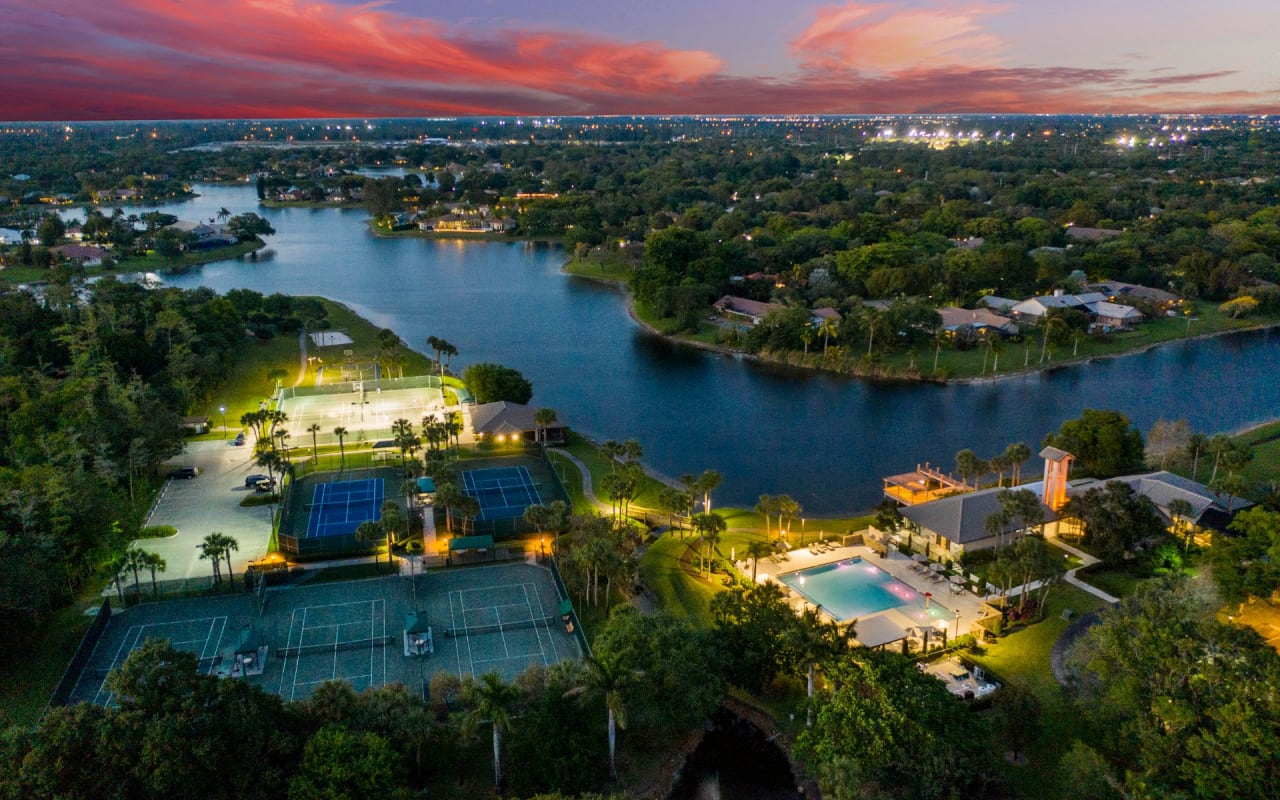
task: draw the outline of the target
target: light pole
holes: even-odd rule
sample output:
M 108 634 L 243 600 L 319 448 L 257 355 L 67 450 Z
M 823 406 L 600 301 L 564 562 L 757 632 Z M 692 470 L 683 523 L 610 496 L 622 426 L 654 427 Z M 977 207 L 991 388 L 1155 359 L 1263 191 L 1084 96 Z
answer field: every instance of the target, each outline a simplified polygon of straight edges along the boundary
M 961 612 L 958 608 L 954 611 L 955 617 L 955 632 L 953 636 L 954 638 L 958 638 L 959 634 L 958 631 Z
M 222 418 L 222 423 L 223 439 L 225 440 L 227 437 L 226 420 L 225 416 L 226 410 L 226 406 L 220 406 L 219 410 Z

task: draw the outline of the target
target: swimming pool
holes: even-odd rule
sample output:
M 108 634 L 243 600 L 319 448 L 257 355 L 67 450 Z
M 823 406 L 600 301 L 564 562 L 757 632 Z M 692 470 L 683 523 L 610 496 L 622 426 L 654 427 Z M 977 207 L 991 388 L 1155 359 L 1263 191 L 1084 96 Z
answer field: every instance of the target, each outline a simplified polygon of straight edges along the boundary
M 846 621 L 894 608 L 913 606 L 913 610 L 924 611 L 924 599 L 920 593 L 859 557 L 778 575 L 778 579 L 839 620 Z

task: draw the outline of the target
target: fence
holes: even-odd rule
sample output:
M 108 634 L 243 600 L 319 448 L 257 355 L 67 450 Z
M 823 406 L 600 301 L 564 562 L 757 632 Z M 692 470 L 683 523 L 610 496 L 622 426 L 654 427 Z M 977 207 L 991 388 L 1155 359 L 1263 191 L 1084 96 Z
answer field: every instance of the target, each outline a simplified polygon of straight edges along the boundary
M 582 653 L 586 656 L 591 656 L 592 652 L 579 618 L 573 605 L 566 586 L 559 569 L 557 557 L 553 554 L 548 560 L 551 566 L 551 570 L 561 601 L 570 600 L 570 611 L 574 627 L 574 636 L 578 640 Z
M 293 399 L 297 397 L 317 396 L 352 393 L 356 390 L 356 384 L 361 383 L 366 390 L 377 389 L 388 391 L 430 388 L 442 389 L 442 382 L 440 376 L 429 375 L 398 378 L 387 378 L 377 377 L 361 381 L 341 380 L 330 383 L 315 385 L 303 385 L 279 388 L 278 401 Z
M 54 706 L 65 706 L 82 672 L 107 626 L 112 615 L 110 599 L 104 598 L 97 614 L 83 637 L 49 700 L 45 711 Z

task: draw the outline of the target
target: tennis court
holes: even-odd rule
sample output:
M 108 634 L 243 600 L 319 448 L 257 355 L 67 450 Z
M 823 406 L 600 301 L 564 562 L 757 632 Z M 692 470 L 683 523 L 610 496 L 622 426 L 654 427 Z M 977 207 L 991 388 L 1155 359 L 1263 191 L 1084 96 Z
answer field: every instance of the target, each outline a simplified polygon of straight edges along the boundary
M 464 492 L 479 501 L 481 509 L 478 519 L 482 521 L 503 520 L 521 517 L 528 506 L 540 504 L 538 489 L 527 468 L 523 466 L 513 466 L 464 471 L 462 475 Z
M 286 700 L 298 700 L 309 696 L 316 686 L 330 680 L 344 680 L 358 692 L 387 683 L 388 648 L 397 638 L 387 633 L 386 612 L 387 602 L 384 597 L 367 600 L 297 607 L 292 611 L 286 642 L 277 652 L 281 660 L 280 682 L 277 693 Z M 399 654 L 391 647 L 391 656 Z
M 119 668 L 129 656 L 149 640 L 167 640 L 174 649 L 192 653 L 200 659 L 200 672 L 210 674 L 216 666 L 217 659 L 228 622 L 228 616 L 213 616 L 143 624 L 130 626 L 115 651 L 109 665 L 97 667 L 98 673 L 105 680 L 106 674 Z M 115 704 L 114 694 L 107 689 L 104 681 L 98 688 L 92 700 L 97 704 L 110 706 Z
M 321 483 L 314 487 L 305 536 L 309 538 L 351 535 L 364 522 L 377 520 L 380 516 L 380 510 L 385 498 L 385 480 L 381 478 L 366 479 Z
M 559 599 L 546 571 L 527 565 L 500 565 L 429 577 L 431 617 L 439 637 L 435 642 L 436 657 L 452 666 L 460 677 L 478 677 L 488 672 L 495 672 L 510 681 L 531 665 L 550 666 L 564 659 L 581 657 L 576 641 L 566 630 L 558 610 Z
M 339 440 L 332 432 L 337 426 L 347 429 L 346 443 L 373 441 L 390 438 L 392 424 L 398 419 L 406 419 L 418 427 L 425 415 L 434 414 L 441 419 L 445 410 L 445 399 L 437 377 L 434 385 L 426 385 L 427 379 L 406 378 L 346 381 L 332 385 L 290 387 L 280 393 L 279 408 L 287 414 L 291 431 L 304 431 L 313 424 L 321 426 L 315 441 L 320 445 L 337 445 Z M 294 435 L 294 445 L 311 445 L 311 436 Z

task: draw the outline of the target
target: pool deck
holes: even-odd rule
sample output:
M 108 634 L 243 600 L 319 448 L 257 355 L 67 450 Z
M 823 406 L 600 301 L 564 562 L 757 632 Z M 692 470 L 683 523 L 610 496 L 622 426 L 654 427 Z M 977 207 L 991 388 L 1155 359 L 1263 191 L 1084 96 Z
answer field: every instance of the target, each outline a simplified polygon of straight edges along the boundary
M 806 547 L 791 550 L 786 553 L 761 559 L 757 568 L 757 583 L 775 579 L 778 575 L 858 557 L 875 566 L 922 595 L 931 594 L 928 602 L 932 615 L 915 606 L 904 606 L 874 613 L 862 618 L 884 617 L 913 636 L 921 634 L 921 627 L 931 627 L 931 643 L 945 620 L 947 638 L 970 632 L 971 624 L 982 616 L 983 599 L 967 590 L 955 592 L 946 580 L 935 581 L 915 569 L 918 565 L 912 559 L 892 548 L 882 557 L 870 548 L 860 545 L 834 547 L 817 553 Z M 780 582 L 795 609 L 801 609 L 811 604 L 809 600 Z M 751 573 L 750 561 L 738 562 L 738 566 L 748 578 Z M 842 624 L 851 620 L 838 619 Z

